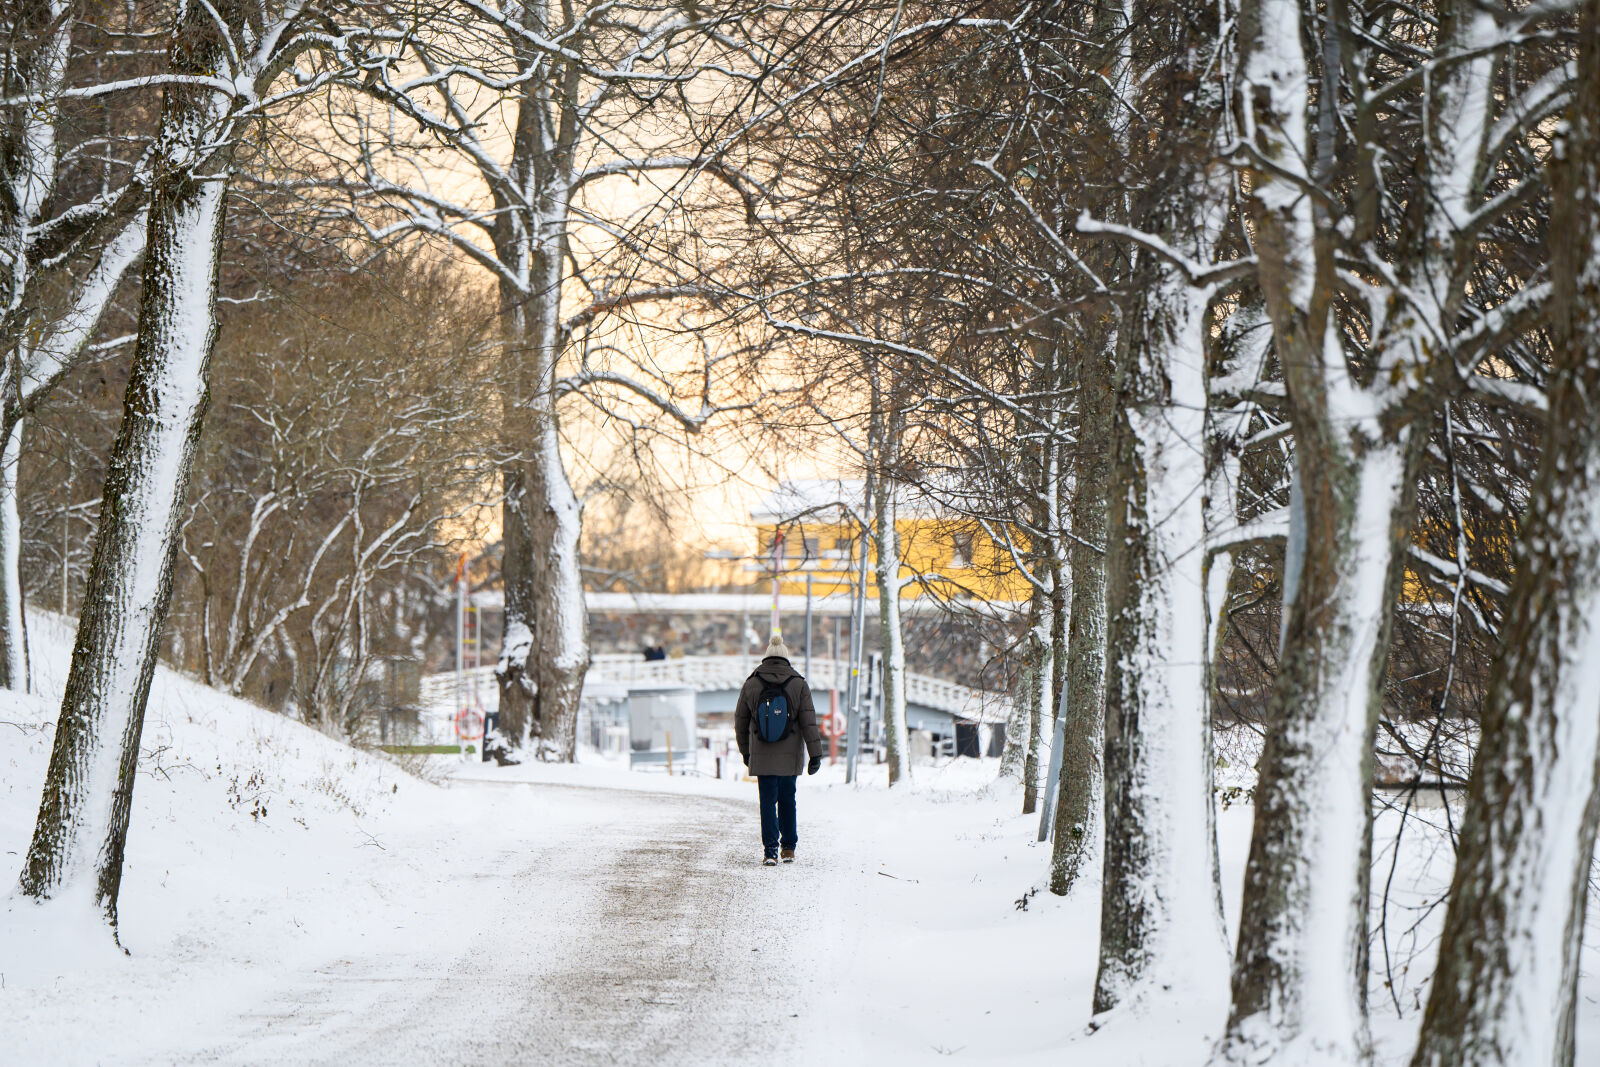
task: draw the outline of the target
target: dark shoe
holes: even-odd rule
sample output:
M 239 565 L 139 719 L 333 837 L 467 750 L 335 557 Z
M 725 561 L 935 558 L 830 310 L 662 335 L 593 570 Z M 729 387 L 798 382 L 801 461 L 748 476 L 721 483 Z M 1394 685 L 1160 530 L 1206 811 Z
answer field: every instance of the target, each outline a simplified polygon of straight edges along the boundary
M 780 853 L 781 858 L 783 863 L 790 863 L 794 862 L 795 852 L 794 848 L 783 848 Z
M 775 866 L 778 862 L 777 858 L 772 856 L 765 856 L 763 860 L 763 865 L 768 866 Z

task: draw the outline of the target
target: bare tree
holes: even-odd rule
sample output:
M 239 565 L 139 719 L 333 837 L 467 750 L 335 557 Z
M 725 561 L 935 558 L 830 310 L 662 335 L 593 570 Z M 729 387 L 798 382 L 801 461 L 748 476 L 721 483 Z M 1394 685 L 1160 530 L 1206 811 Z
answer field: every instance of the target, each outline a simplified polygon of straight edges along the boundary
M 151 177 L 133 109 L 120 136 L 90 127 L 74 108 L 85 98 L 116 87 L 118 77 L 139 73 L 138 49 L 120 50 L 111 70 L 86 58 L 118 38 L 104 27 L 85 26 L 77 4 L 51 2 L 7 4 L 0 21 L 8 45 L 0 79 L 0 252 L 5 264 L 0 317 L 0 469 L 0 687 L 28 689 L 26 630 L 20 564 L 22 531 L 17 501 L 24 418 L 84 354 L 122 281 L 142 255 L 146 223 L 142 208 Z
M 274 11 L 228 4 L 181 8 L 175 19 L 165 75 L 161 127 L 155 152 L 137 341 L 122 423 L 108 466 L 95 551 L 37 823 L 21 879 L 22 893 L 38 899 L 65 897 L 98 908 L 115 935 L 118 891 L 145 707 L 155 666 L 158 637 L 170 596 L 183 501 L 206 403 L 208 369 L 215 338 L 215 302 L 225 199 L 232 174 L 231 149 L 248 121 L 281 102 L 275 87 L 291 98 L 316 88 L 326 74 L 315 62 L 325 55 L 336 65 L 348 60 L 350 45 L 367 37 L 360 29 L 328 33 L 327 12 L 297 0 Z
M 1483 722 L 1436 971 L 1413 1064 L 1417 1067 L 1471 1062 L 1562 1066 L 1574 1063 L 1578 964 L 1600 804 L 1600 725 L 1592 673 L 1600 653 L 1594 621 L 1600 606 L 1600 524 L 1596 521 L 1600 468 L 1600 263 L 1594 254 L 1600 221 L 1600 3 L 1580 4 L 1578 75 L 1573 104 L 1558 146 L 1558 214 L 1553 220 L 1554 342 L 1548 427 Z
M 1217 1051 L 1218 1062 L 1259 1062 L 1263 1056 L 1316 1054 L 1320 1062 L 1363 1062 L 1370 1056 L 1365 1001 L 1372 750 L 1395 604 L 1405 569 L 1419 467 L 1440 390 L 1496 390 L 1481 364 L 1541 308 L 1546 285 L 1480 289 L 1474 324 L 1463 314 L 1476 236 L 1509 202 L 1487 191 L 1494 161 L 1518 135 L 1501 135 L 1491 122 L 1495 52 L 1518 34 L 1479 5 L 1444 3 L 1424 76 L 1388 78 L 1388 58 L 1362 34 L 1395 32 L 1406 17 L 1352 10 L 1313 25 L 1320 54 L 1305 49 L 1308 12 L 1295 0 L 1251 0 L 1241 7 L 1239 65 L 1240 161 L 1249 168 L 1254 247 L 1295 438 L 1296 487 L 1285 579 L 1286 622 L 1263 755 L 1227 1038 Z M 1394 94 L 1419 86 L 1418 105 L 1424 116 L 1414 169 L 1400 176 L 1401 191 L 1385 194 L 1386 171 L 1342 148 L 1342 129 L 1374 131 Z M 1340 287 L 1362 292 L 1369 318 L 1345 317 Z M 1355 270 L 1343 271 L 1338 252 L 1348 239 L 1360 251 Z M 1526 97 L 1503 97 L 1513 132 Z M 1397 201 L 1409 205 L 1402 220 L 1378 210 Z M 1392 246 L 1377 238 L 1391 225 L 1400 237 Z M 1340 195 L 1354 205 L 1353 218 L 1341 219 Z
M 380 605 L 404 606 L 401 591 L 425 574 L 453 566 L 445 541 L 471 534 L 486 516 L 485 491 L 494 471 L 493 362 L 485 332 L 493 317 L 450 265 L 417 254 L 380 256 L 353 269 L 310 268 L 268 297 L 239 306 L 226 316 L 216 358 L 213 404 L 182 535 L 188 578 L 175 591 L 173 634 L 208 684 L 292 704 L 303 719 L 327 729 L 352 730 L 363 709 L 356 705 L 375 654 L 419 656 L 415 642 L 426 642 L 426 617 L 378 619 Z M 287 677 L 279 648 L 295 649 Z
M 713 151 L 701 151 L 688 111 L 708 79 L 740 78 L 752 55 L 740 10 L 716 13 L 635 5 L 461 4 L 415 12 L 400 58 L 370 65 L 359 84 L 364 93 L 409 114 L 421 98 L 449 129 L 445 148 L 480 184 L 478 195 L 446 196 L 419 175 L 439 153 L 438 142 L 416 143 L 392 136 L 393 123 L 358 103 L 337 119 L 353 148 L 346 186 L 374 238 L 430 234 L 491 274 L 500 292 L 504 390 L 502 407 L 505 636 L 499 663 L 501 728 L 514 743 L 527 743 L 541 759 L 573 759 L 578 700 L 589 659 L 580 567 L 581 507 L 562 448 L 561 401 L 570 395 L 602 408 L 641 402 L 689 433 L 696 432 L 718 407 L 713 390 L 734 365 L 727 352 L 712 352 L 685 374 L 648 351 L 627 350 L 596 330 L 604 318 L 707 292 L 716 256 L 707 245 L 674 243 L 671 220 L 706 198 L 695 179 L 710 176 L 733 190 L 737 218 L 749 211 L 760 191 Z M 608 214 L 598 190 L 612 178 L 627 178 L 652 190 L 635 213 Z M 506 124 L 506 139 L 491 137 L 484 118 Z

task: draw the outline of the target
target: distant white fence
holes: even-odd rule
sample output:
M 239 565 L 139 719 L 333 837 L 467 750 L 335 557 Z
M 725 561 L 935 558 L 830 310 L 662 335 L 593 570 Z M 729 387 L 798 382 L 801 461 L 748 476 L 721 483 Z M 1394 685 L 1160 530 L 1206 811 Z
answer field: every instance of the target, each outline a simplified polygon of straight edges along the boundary
M 759 656 L 723 655 L 689 656 L 648 661 L 637 654 L 603 654 L 594 656 L 585 683 L 637 688 L 664 686 L 687 686 L 701 692 L 738 689 L 759 662 Z M 907 702 L 977 721 L 1003 721 L 1009 708 L 1001 693 L 976 689 L 934 677 L 907 672 Z M 448 710 L 458 705 L 456 671 L 423 676 L 421 683 L 421 702 L 429 709 Z M 813 690 L 846 689 L 849 671 L 846 663 L 814 657 L 807 679 Z M 475 687 L 485 705 L 494 706 L 498 700 L 492 665 L 463 672 L 464 700 L 470 704 Z M 804 669 L 803 658 L 795 666 Z

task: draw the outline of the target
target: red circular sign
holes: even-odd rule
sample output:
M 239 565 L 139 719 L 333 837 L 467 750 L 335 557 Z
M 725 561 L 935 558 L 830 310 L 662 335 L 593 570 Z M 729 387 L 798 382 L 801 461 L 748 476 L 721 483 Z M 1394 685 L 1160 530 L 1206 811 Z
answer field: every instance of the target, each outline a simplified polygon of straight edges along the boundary
M 845 729 L 845 722 L 843 716 L 838 713 L 831 713 L 822 717 L 819 725 L 820 731 L 825 738 L 832 738 L 842 736 Z
M 481 713 L 471 708 L 464 708 L 454 717 L 454 725 L 458 738 L 465 740 L 475 739 L 481 736 L 484 724 L 484 719 Z

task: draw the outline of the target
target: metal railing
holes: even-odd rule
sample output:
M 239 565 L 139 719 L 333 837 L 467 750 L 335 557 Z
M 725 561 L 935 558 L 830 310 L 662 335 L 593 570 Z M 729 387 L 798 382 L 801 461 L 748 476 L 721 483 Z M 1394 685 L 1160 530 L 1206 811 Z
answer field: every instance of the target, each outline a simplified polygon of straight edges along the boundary
M 760 660 L 756 655 L 704 655 L 646 661 L 638 654 L 600 654 L 593 657 L 585 682 L 637 688 L 660 686 L 685 686 L 701 691 L 738 689 Z M 1009 707 L 1004 695 L 917 673 L 906 672 L 906 702 L 980 721 L 1002 721 Z M 424 676 L 421 681 L 421 702 L 428 708 L 452 708 L 456 702 L 457 673 L 452 671 Z M 849 669 L 845 662 L 813 657 L 808 681 L 814 691 L 847 688 Z M 493 667 L 487 666 L 465 672 L 463 680 L 469 700 L 475 683 L 488 704 L 496 702 Z

